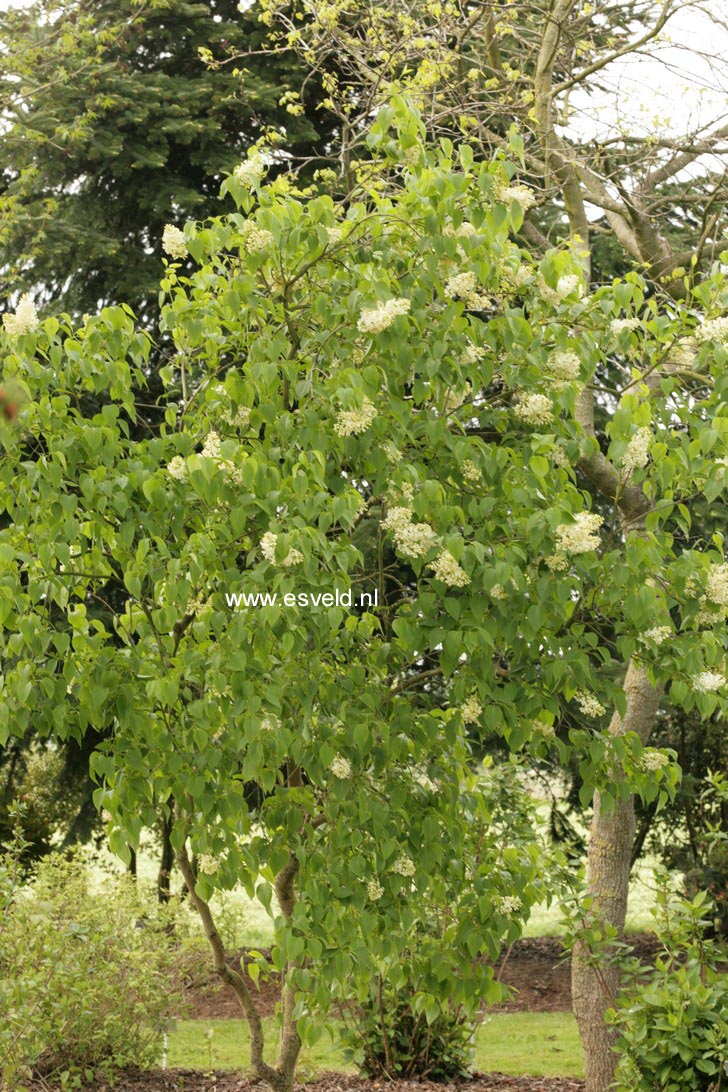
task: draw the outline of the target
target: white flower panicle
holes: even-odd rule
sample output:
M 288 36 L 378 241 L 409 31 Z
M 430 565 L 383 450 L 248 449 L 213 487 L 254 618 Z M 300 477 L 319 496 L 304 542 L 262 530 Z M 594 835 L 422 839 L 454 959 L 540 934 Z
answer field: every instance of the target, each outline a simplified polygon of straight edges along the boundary
M 503 601 L 509 599 L 509 593 L 500 583 L 496 583 L 491 589 L 489 594 L 492 599 L 499 601 Z
M 517 203 L 521 208 L 524 214 L 536 204 L 536 195 L 529 187 L 522 183 L 518 183 L 506 185 L 501 181 L 496 183 L 493 190 L 496 200 L 503 204 Z
M 372 877 L 367 884 L 367 895 L 370 901 L 378 901 L 384 895 L 384 889 L 378 879 Z
M 445 286 L 444 292 L 447 297 L 455 300 L 460 299 L 465 299 L 475 293 L 477 288 L 477 283 L 475 273 L 471 272 L 464 272 L 451 276 L 448 280 Z
M 429 567 L 433 569 L 436 577 L 450 587 L 464 587 L 470 583 L 470 578 L 467 574 L 457 562 L 449 551 L 445 550 L 440 553 L 434 562 L 430 563 Z
M 712 565 L 707 575 L 706 588 L 706 596 L 709 601 L 719 606 L 728 607 L 728 563 L 720 563 L 722 564 Z
M 603 522 L 603 517 L 595 513 L 584 511 L 575 515 L 573 524 L 560 524 L 556 529 L 557 549 L 559 553 L 577 555 L 585 553 L 597 548 L 600 544 L 600 539 L 597 533 Z
M 555 739 L 555 729 L 553 725 L 541 720 L 536 720 L 532 722 L 532 731 L 535 733 L 540 735 L 546 739 Z
M 330 769 L 334 777 L 340 780 L 345 780 L 350 778 L 352 774 L 352 768 L 348 759 L 338 753 L 331 762 Z
M 261 552 L 265 560 L 272 564 L 276 564 L 276 549 L 278 536 L 274 533 L 269 531 L 262 536 L 260 543 Z M 303 554 L 297 548 L 290 548 L 287 555 L 280 563 L 283 567 L 289 567 L 303 561 Z
M 645 772 L 655 772 L 666 767 L 669 763 L 669 757 L 663 753 L 654 749 L 649 748 L 644 750 L 639 760 L 639 765 Z
M 362 309 L 357 325 L 357 330 L 361 333 L 379 334 L 391 326 L 397 317 L 408 313 L 411 306 L 410 299 L 394 298 L 379 304 L 374 309 Z
M 221 443 L 219 435 L 216 431 L 211 431 L 205 440 L 201 454 L 203 456 L 211 459 L 215 461 L 219 461 L 221 456 Z
M 482 706 L 476 695 L 472 694 L 463 702 L 460 708 L 461 716 L 464 724 L 470 724 L 477 723 L 482 713 Z
M 466 366 L 472 366 L 476 364 L 486 356 L 486 349 L 481 346 L 476 346 L 469 340 L 461 355 L 461 363 Z
M 542 296 L 547 302 L 555 306 L 559 305 L 576 292 L 580 298 L 583 294 L 584 290 L 582 279 L 576 274 L 559 277 L 555 289 L 550 287 L 541 277 L 539 284 L 539 289 Z
M 247 429 L 250 421 L 251 409 L 245 406 L 240 406 L 233 412 L 231 408 L 222 412 L 221 417 L 222 421 L 231 427 L 241 430 Z
M 641 325 L 641 320 L 635 316 L 630 318 L 612 320 L 610 324 L 610 330 L 614 336 L 618 336 L 624 331 L 633 331 L 639 329 Z
M 670 348 L 668 359 L 670 363 L 676 368 L 688 370 L 692 369 L 694 365 L 697 352 L 697 342 L 695 338 L 683 338 Z
M 556 350 L 549 354 L 546 364 L 546 370 L 548 374 L 556 379 L 568 382 L 578 380 L 580 372 L 580 361 L 576 353 L 570 350 Z
M 631 474 L 633 470 L 645 467 L 649 460 L 649 451 L 654 438 L 652 431 L 648 426 L 640 427 L 630 439 L 622 459 L 622 466 L 627 473 Z
M 392 867 L 392 871 L 404 877 L 413 877 L 415 874 L 415 867 L 414 863 L 410 857 L 402 854 L 394 863 Z
M 252 220 L 246 220 L 241 230 L 242 240 L 242 244 L 245 250 L 249 253 L 254 253 L 269 248 L 274 242 L 274 236 L 270 231 L 260 226 Z
M 377 408 L 368 398 L 364 398 L 360 408 L 352 410 L 343 410 L 338 413 L 335 424 L 334 430 L 338 436 L 343 437 L 360 434 L 368 429 L 378 414 Z
M 255 153 L 247 159 L 241 162 L 235 169 L 233 173 L 236 180 L 247 187 L 251 188 L 255 185 L 259 184 L 266 171 L 265 163 L 260 153 Z
M 694 689 L 703 693 L 712 693 L 720 690 L 727 684 L 726 676 L 720 672 L 704 671 L 692 677 Z
M 517 912 L 522 906 L 522 901 L 518 896 L 510 895 L 505 896 L 500 896 L 495 900 L 494 904 L 498 912 L 505 915 L 511 914 Z
M 640 640 L 644 642 L 649 641 L 659 646 L 674 635 L 671 627 L 667 625 L 652 627 L 652 628 L 643 632 L 640 636 Z
M 19 336 L 33 332 L 38 328 L 39 320 L 35 306 L 29 294 L 25 293 L 21 297 L 15 312 L 3 314 L 3 325 L 7 334 L 11 336 Z
M 481 472 L 475 463 L 469 459 L 465 459 L 462 465 L 462 470 L 463 478 L 467 481 L 474 484 L 480 484 L 482 480 L 482 476 Z
M 605 714 L 606 709 L 593 693 L 586 691 L 576 691 L 574 698 L 579 706 L 582 713 L 587 716 L 594 717 L 599 717 Z
M 329 244 L 334 245 L 341 241 L 344 236 L 344 231 L 343 227 L 336 225 L 338 226 L 330 226 L 325 228 Z
M 704 321 L 695 331 L 695 338 L 697 342 L 702 343 L 709 341 L 717 341 L 724 344 L 728 344 L 728 316 L 722 316 L 717 318 Z
M 431 526 L 425 522 L 417 524 L 412 522 L 413 513 L 411 507 L 401 506 L 396 506 L 389 509 L 386 517 L 382 522 L 383 529 L 391 531 L 393 535 L 396 549 L 407 557 L 415 558 L 425 556 L 437 543 L 437 535 Z
M 538 426 L 550 423 L 554 418 L 553 404 L 546 395 L 535 393 L 521 395 L 514 408 L 515 415 L 526 424 Z
M 187 467 L 186 460 L 181 456 L 177 455 L 172 458 L 167 466 L 167 473 L 173 478 L 180 481 L 185 480 L 187 476 Z
M 163 231 L 162 242 L 163 250 L 174 259 L 183 259 L 187 256 L 188 248 L 183 231 L 174 225 L 170 224 L 166 224 Z

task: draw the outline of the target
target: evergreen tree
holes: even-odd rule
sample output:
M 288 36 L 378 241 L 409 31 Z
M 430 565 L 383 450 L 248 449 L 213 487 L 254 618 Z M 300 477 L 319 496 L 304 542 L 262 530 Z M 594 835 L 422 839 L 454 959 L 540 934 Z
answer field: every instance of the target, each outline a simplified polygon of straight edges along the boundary
M 28 9 L 0 12 L 0 104 L 6 121 L 0 136 L 0 287 L 4 296 L 39 287 L 44 300 L 78 315 L 122 299 L 140 313 L 151 312 L 157 295 L 163 226 L 218 211 L 217 196 L 223 174 L 234 167 L 247 147 L 271 129 L 280 134 L 285 151 L 298 159 L 316 157 L 325 150 L 331 123 L 321 111 L 315 112 L 317 87 L 309 83 L 310 111 L 285 107 L 286 92 L 304 79 L 297 61 L 259 54 L 266 31 L 253 12 L 240 12 L 233 0 L 213 0 L 210 4 L 184 0 L 149 0 L 141 6 L 132 0 L 61 0 L 39 0 Z M 243 63 L 210 67 L 206 61 L 233 48 L 240 55 L 252 53 Z

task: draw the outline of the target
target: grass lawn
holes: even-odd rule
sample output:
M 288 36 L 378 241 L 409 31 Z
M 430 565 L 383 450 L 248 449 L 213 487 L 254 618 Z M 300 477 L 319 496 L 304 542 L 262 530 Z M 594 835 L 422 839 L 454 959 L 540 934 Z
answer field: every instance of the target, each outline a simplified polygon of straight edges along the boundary
M 559 1076 L 583 1076 L 583 1055 L 574 1017 L 568 1013 L 515 1013 L 491 1015 L 476 1032 L 474 1068 L 481 1071 L 498 1071 L 512 1075 Z M 204 1070 L 232 1068 L 248 1070 L 248 1043 L 247 1028 L 243 1020 L 179 1021 L 169 1038 L 167 1064 L 171 1067 L 199 1068 Z M 315 1045 L 302 1050 L 298 1079 L 314 1078 L 322 1070 L 354 1071 L 344 1065 L 338 1044 L 325 1032 Z M 265 1020 L 267 1041 L 274 1044 L 276 1037 L 275 1019 Z

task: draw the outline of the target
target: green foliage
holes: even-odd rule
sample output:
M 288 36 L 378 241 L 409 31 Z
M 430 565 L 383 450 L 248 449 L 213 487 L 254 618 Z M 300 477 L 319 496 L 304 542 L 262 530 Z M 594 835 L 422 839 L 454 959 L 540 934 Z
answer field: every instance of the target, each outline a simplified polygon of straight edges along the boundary
M 473 1026 L 461 1009 L 441 1010 L 429 1021 L 424 1010 L 416 1009 L 416 995 L 404 989 L 387 985 L 382 987 L 377 995 L 363 1005 L 358 1029 L 343 1040 L 350 1043 L 349 1055 L 357 1062 L 361 1076 L 369 1078 L 406 1079 L 417 1078 L 438 1081 L 449 1081 L 467 1074 L 471 1066 Z
M 615 1049 L 621 1054 L 616 1073 L 616 1088 L 622 1092 L 710 1092 L 722 1086 L 728 1054 L 728 980 L 716 970 L 721 951 L 703 935 L 709 923 L 710 903 L 703 891 L 691 900 L 674 898 L 663 888 L 655 913 L 662 950 L 648 979 L 644 982 L 644 968 L 633 966 L 634 977 L 630 985 L 623 990 L 616 1007 L 608 1016 L 619 1034 Z
M 446 992 L 439 986 L 457 978 L 457 966 L 451 964 L 447 946 L 441 940 L 450 926 L 456 923 L 460 931 L 468 929 L 461 884 L 438 885 L 434 894 L 422 899 L 408 935 L 407 944 L 396 959 L 380 965 L 376 976 L 352 974 L 348 993 L 339 1004 L 346 1054 L 366 1077 L 391 1079 L 415 1077 L 449 1081 L 467 1072 L 472 1059 L 472 1033 L 483 1004 L 490 1005 L 502 1000 L 504 991 L 492 976 L 492 965 L 500 951 L 490 944 L 485 958 L 490 965 L 480 993 Z M 499 853 L 493 859 L 493 903 L 504 929 L 504 943 L 511 944 L 521 935 L 522 924 L 536 893 L 537 875 L 547 875 L 552 862 L 537 854 L 533 812 L 518 779 L 518 766 L 505 762 L 502 766 L 488 768 L 480 783 L 480 793 L 488 808 L 490 829 L 508 857 L 515 882 L 510 894 L 496 894 Z M 471 845 L 466 847 L 466 862 L 477 858 L 483 831 L 473 823 Z M 472 935 L 468 941 L 475 952 L 478 940 Z
M 181 997 L 174 983 L 177 957 L 163 918 L 138 898 L 132 881 L 117 880 L 100 891 L 90 889 L 87 871 L 80 862 L 50 856 L 39 865 L 30 885 L 21 887 L 17 881 L 17 848 L 0 861 L 0 1006 L 4 1015 L 0 1030 L 0 1073 L 10 1088 L 35 1072 L 69 1086 L 92 1077 L 94 1072 L 109 1075 L 115 1068 L 156 1063 L 169 1016 L 179 1011 Z
M 575 255 L 555 250 L 536 263 L 512 240 L 524 213 L 518 201 L 498 199 L 506 163 L 475 162 L 470 148 L 425 148 L 419 116 L 399 99 L 377 119 L 368 142 L 380 161 L 366 193 L 342 210 L 325 194 L 304 194 L 279 179 L 264 183 L 265 162 L 253 158 L 223 184 L 239 211 L 184 228 L 185 265 L 169 263 L 164 279 L 161 331 L 175 352 L 163 370 L 157 431 L 135 430 L 151 345 L 124 307 L 106 309 L 77 327 L 64 315 L 21 333 L 3 332 L 6 374 L 24 389 L 25 406 L 0 468 L 0 650 L 7 665 L 0 690 L 0 734 L 36 728 L 65 739 L 104 725 L 110 737 L 94 757 L 98 804 L 107 807 L 113 849 L 124 857 L 163 810 L 173 819 L 172 844 L 199 855 L 199 896 L 242 885 L 277 917 L 275 944 L 259 970 L 281 970 L 300 992 L 295 1015 L 305 1041 L 313 1003 L 330 1008 L 349 988 L 399 966 L 415 931 L 458 891 L 457 912 L 437 922 L 441 963 L 432 958 L 425 986 L 413 975 L 426 1019 L 489 994 L 493 974 L 485 961 L 518 926 L 502 906 L 527 910 L 537 895 L 537 851 L 504 839 L 471 760 L 473 735 L 501 737 L 513 751 L 575 753 L 587 795 L 598 785 L 604 806 L 635 791 L 659 807 L 675 789 L 679 774 L 669 753 L 644 749 L 636 733 L 609 734 L 605 709 L 626 707 L 618 667 L 634 653 L 683 706 L 708 716 L 727 702 L 720 683 L 728 642 L 722 606 L 707 596 L 724 560 L 720 535 L 700 550 L 674 547 L 697 478 L 708 492 L 725 488 L 727 350 L 718 337 L 703 337 L 692 358 L 693 383 L 669 368 L 653 383 L 654 367 L 697 330 L 696 314 L 651 294 L 637 275 L 586 296 Z M 576 416 L 577 397 L 610 358 L 624 378 L 604 443 L 617 468 L 639 429 L 650 429 L 656 457 L 635 466 L 634 483 L 656 502 L 643 535 L 624 536 L 598 517 L 575 466 L 598 452 Z M 726 278 L 719 269 L 693 300 L 710 316 L 726 305 Z M 272 903 L 275 879 L 285 867 L 295 876 L 296 900 L 284 915 Z M 349 590 L 378 594 L 378 605 L 335 601 Z M 574 717 L 568 740 L 554 739 L 554 727 L 568 708 Z M 670 641 L 648 636 L 657 624 L 670 631 Z M 277 596 L 257 607 L 244 597 Z

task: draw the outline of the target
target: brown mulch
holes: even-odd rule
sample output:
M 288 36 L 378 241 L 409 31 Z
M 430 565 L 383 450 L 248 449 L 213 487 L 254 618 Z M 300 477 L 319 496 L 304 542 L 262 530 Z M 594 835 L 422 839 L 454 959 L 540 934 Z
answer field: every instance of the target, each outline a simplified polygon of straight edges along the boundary
M 516 1077 L 500 1074 L 475 1074 L 472 1078 L 443 1085 L 428 1081 L 397 1081 L 377 1082 L 338 1073 L 325 1073 L 312 1082 L 296 1087 L 304 1092 L 584 1092 L 584 1081 L 573 1078 Z M 202 1073 L 194 1070 L 170 1069 L 119 1073 L 113 1086 L 103 1081 L 85 1086 L 84 1092 L 268 1092 L 266 1085 L 243 1078 L 233 1072 Z M 57 1087 L 39 1082 L 24 1085 L 29 1092 L 49 1092 Z
M 510 952 L 504 951 L 496 966 L 496 977 L 512 990 L 511 997 L 494 1011 L 513 1012 L 571 1011 L 570 961 L 564 955 L 560 939 L 555 937 L 522 938 L 514 944 Z M 238 1018 L 240 1014 L 239 1004 L 232 993 L 211 972 L 208 979 L 191 987 L 187 994 L 189 1018 L 204 1019 Z M 258 989 L 248 978 L 248 983 L 257 1001 L 262 1016 L 273 1015 L 279 994 L 279 983 L 273 976 L 268 982 L 260 981 Z M 657 949 L 657 939 L 648 934 L 639 934 L 626 938 L 633 947 L 635 954 L 646 963 L 652 960 Z M 246 952 L 242 950 L 229 960 L 231 965 L 239 969 L 241 957 L 248 961 Z

